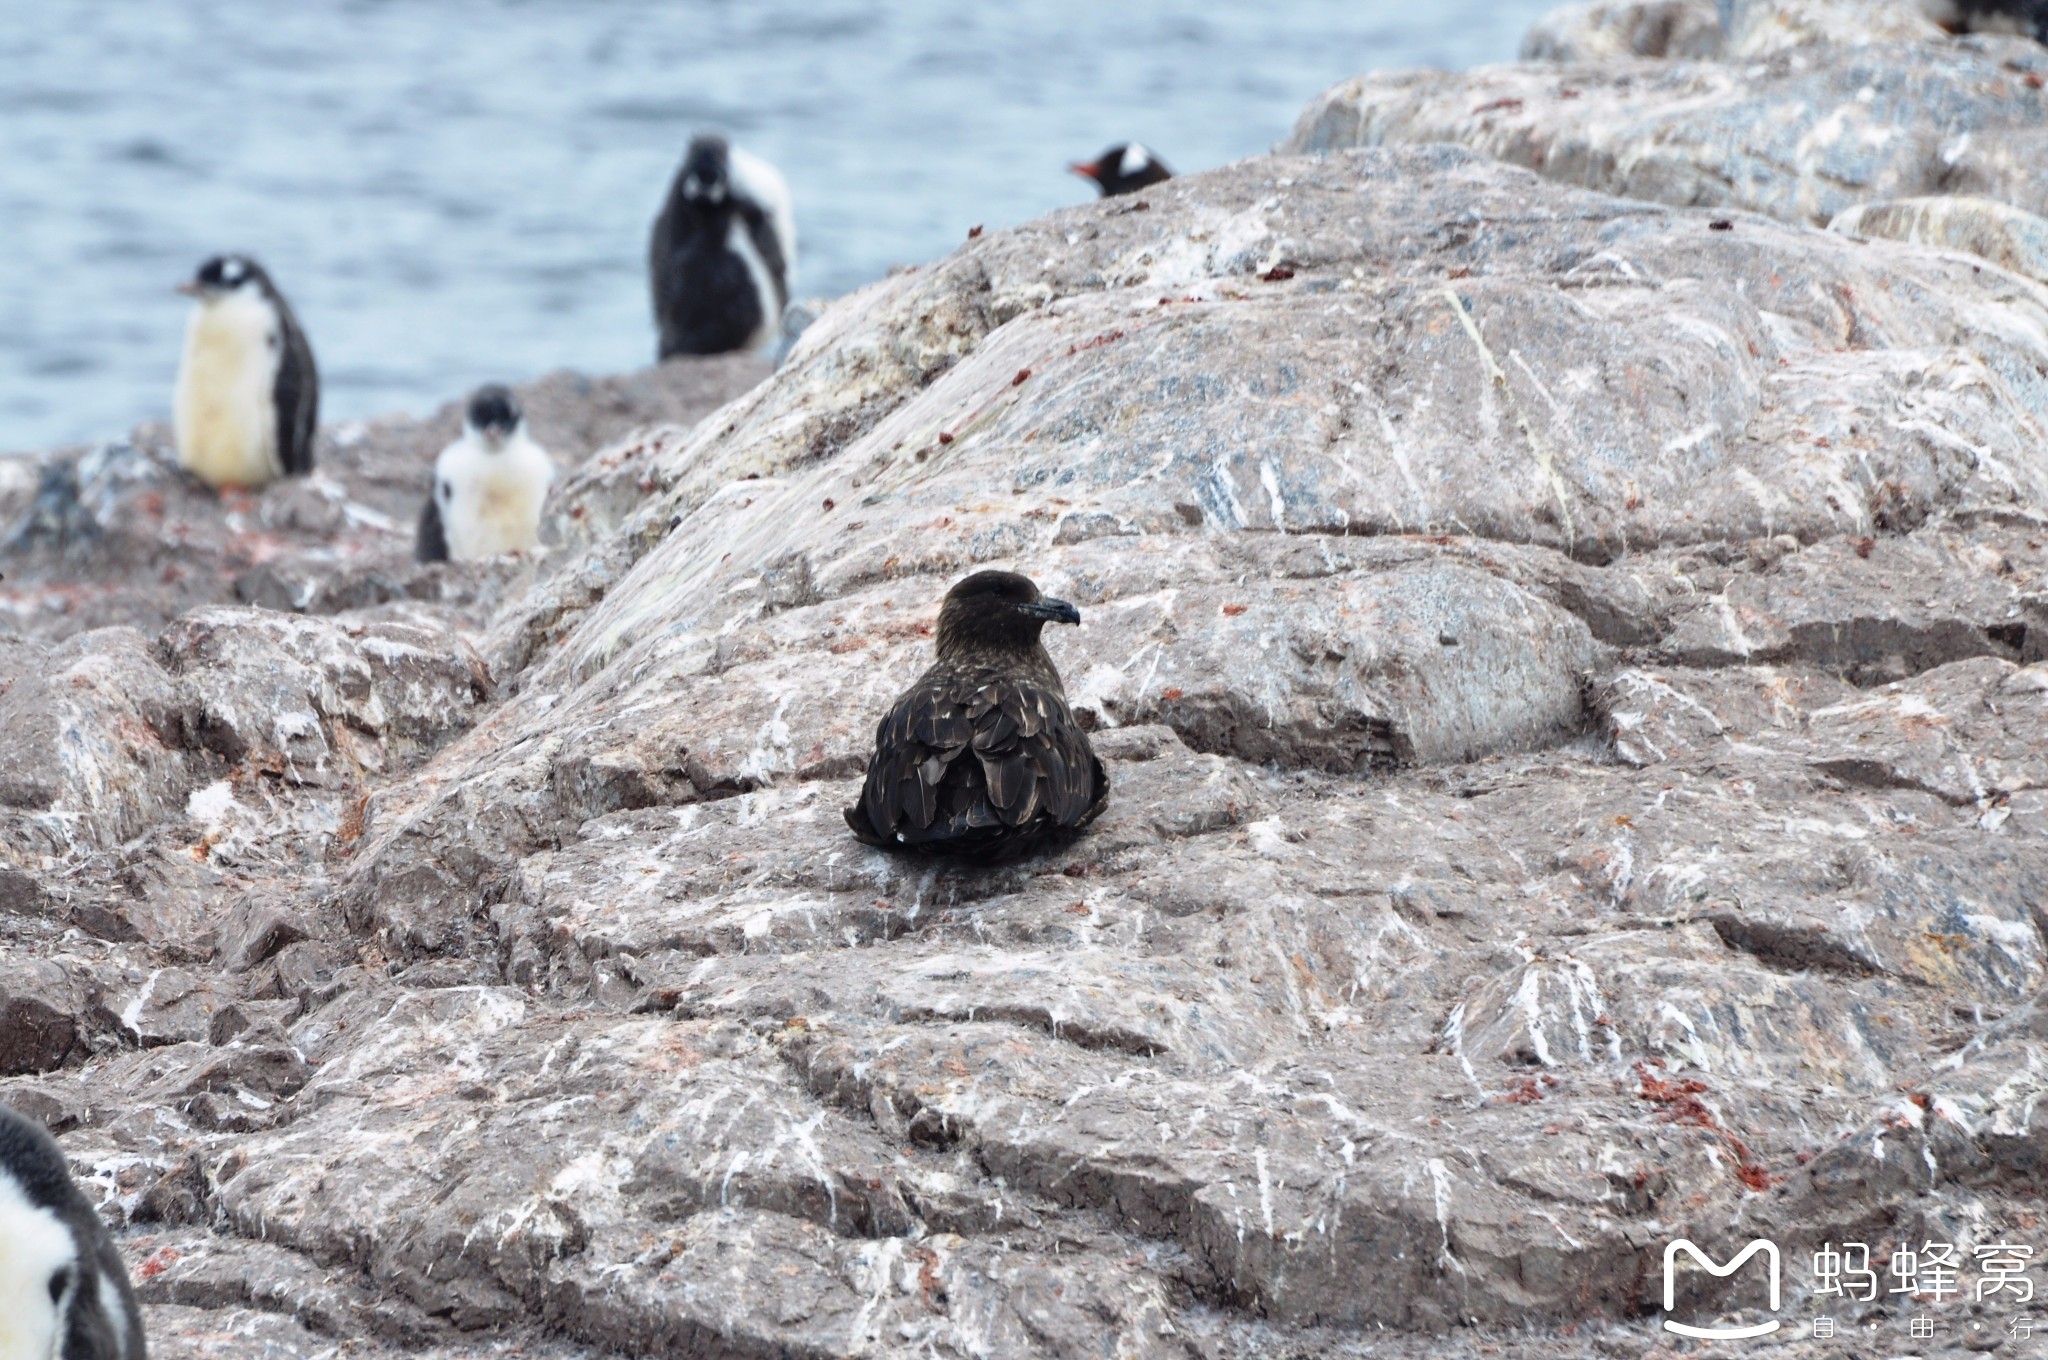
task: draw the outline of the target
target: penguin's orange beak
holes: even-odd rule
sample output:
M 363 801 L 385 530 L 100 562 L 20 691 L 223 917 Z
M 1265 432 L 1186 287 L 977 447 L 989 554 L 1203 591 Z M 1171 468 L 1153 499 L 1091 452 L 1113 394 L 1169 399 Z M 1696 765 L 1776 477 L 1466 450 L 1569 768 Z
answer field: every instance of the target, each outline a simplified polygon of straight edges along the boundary
M 197 296 L 201 291 L 199 285 L 192 281 L 188 280 L 176 285 L 175 292 L 188 296 Z
M 1100 161 L 1070 163 L 1069 168 L 1071 173 L 1099 181 L 1100 177 Z

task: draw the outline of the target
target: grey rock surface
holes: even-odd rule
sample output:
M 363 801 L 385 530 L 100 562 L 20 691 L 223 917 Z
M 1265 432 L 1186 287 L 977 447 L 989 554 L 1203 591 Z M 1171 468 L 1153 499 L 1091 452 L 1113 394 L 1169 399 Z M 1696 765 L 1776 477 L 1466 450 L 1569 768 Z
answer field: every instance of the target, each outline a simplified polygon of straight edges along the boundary
M 1964 251 L 2037 281 L 2048 281 L 2048 220 L 2027 211 L 1987 199 L 1964 195 L 1909 198 L 1860 204 L 1835 217 L 1829 227 L 1856 236 L 1906 241 Z
M 1959 12 L 1965 6 L 1946 4 L 1939 0 L 1716 0 L 1725 34 L 1721 55 L 1740 60 L 1798 48 L 1832 47 L 1837 48 L 1940 37 L 1947 30 L 1937 21 L 1945 12 L 1958 31 L 1968 28 Z
M 1563 183 L 1669 204 L 1751 212 L 1820 225 L 1861 204 L 1934 195 L 1972 195 L 2038 214 L 2048 210 L 2048 182 L 2038 172 L 2048 151 L 2048 50 L 2026 39 L 1991 34 L 1951 39 L 1915 14 L 1896 35 L 1865 5 L 1822 4 L 1809 7 L 1828 19 L 1814 32 L 1787 30 L 1805 12 L 1795 5 L 1753 6 L 1772 38 L 1713 59 L 1661 60 L 1655 50 L 1656 23 L 1626 6 L 1600 10 L 1596 27 L 1578 10 L 1545 21 L 1557 28 L 1531 55 L 1564 57 L 1450 73 L 1430 71 L 1373 73 L 1340 83 L 1312 102 L 1281 149 L 1290 153 L 1436 142 L 1458 142 Z M 1825 41 L 1837 28 L 1857 35 L 1854 43 Z
M 2038 1222 L 2048 942 L 2048 290 L 1956 252 L 1613 197 L 1440 145 L 1259 159 L 993 233 L 826 308 L 775 375 L 705 419 L 601 452 L 578 473 L 589 528 L 483 589 L 319 617 L 208 604 L 165 625 L 6 641 L 25 666 L 0 699 L 9 834 L 0 884 L 0 1097 L 52 1122 L 128 1245 L 161 1355 L 921 1356 L 1644 1355 L 1654 1342 L 1663 1243 L 1785 1241 L 1792 1308 L 1814 1302 L 1799 1252 L 1828 1241 L 1985 1243 Z M 1085 614 L 1052 648 L 1113 784 L 1108 810 L 1076 843 L 1023 863 L 973 870 L 876 854 L 844 830 L 877 714 L 925 662 L 945 585 L 980 563 L 1022 568 Z M 1943 1314 L 1958 1329 L 1993 1316 L 1972 1299 Z
M 1559 7 L 1537 21 L 1523 40 L 1519 56 L 1528 61 L 1597 62 L 1621 57 L 1708 58 L 1719 56 L 1725 43 L 1722 20 L 1715 0 L 1588 0 Z

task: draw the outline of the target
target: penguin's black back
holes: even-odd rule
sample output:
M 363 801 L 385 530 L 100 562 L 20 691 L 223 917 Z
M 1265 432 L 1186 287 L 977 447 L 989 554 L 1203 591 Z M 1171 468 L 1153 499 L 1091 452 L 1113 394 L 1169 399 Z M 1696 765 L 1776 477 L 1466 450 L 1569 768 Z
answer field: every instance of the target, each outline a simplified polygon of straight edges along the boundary
M 278 452 L 286 476 L 310 473 L 314 463 L 314 445 L 318 422 L 319 380 L 311 347 L 289 304 L 265 276 L 263 283 L 267 294 L 277 312 L 282 350 L 273 392 L 278 424 Z
M 147 1360 L 140 1313 L 124 1263 L 103 1221 L 75 1184 L 61 1150 L 39 1123 L 5 1106 L 0 1106 L 0 1176 L 14 1182 L 31 1205 L 50 1211 L 67 1227 L 73 1239 L 80 1278 L 73 1288 L 61 1349 L 61 1360 Z M 117 1309 L 109 1310 L 103 1290 L 113 1294 Z
M 415 558 L 422 563 L 445 561 L 449 560 L 449 551 L 439 504 L 441 486 L 438 477 L 430 490 L 418 524 L 415 547 Z

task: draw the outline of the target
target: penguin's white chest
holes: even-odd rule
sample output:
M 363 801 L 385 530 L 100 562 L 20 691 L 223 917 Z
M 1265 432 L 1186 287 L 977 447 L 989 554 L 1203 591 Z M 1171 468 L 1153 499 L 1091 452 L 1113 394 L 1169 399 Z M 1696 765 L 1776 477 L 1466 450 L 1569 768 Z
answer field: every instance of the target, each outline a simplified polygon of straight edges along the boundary
M 69 1230 L 55 1214 L 30 1202 L 5 1175 L 0 1173 L 0 1360 L 55 1360 L 58 1352 L 61 1319 L 58 1302 L 50 1297 L 49 1283 L 57 1270 L 75 1265 L 76 1247 Z
M 282 475 L 274 393 L 281 353 L 281 337 L 276 312 L 259 293 L 240 291 L 197 305 L 188 324 L 175 395 L 174 426 L 180 464 L 211 486 L 260 486 Z
M 440 504 L 450 558 L 469 559 L 532 548 L 537 544 L 540 516 L 553 473 L 552 463 L 540 447 L 521 435 L 493 453 L 466 439 L 446 449 L 438 461 L 435 495 L 445 486 L 449 493 Z

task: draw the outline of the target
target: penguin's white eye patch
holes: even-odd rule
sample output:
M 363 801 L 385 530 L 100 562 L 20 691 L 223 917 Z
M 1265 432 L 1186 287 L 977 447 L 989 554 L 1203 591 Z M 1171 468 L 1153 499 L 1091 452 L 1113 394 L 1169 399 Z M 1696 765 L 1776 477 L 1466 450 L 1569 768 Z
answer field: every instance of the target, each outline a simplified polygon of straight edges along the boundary
M 1121 175 L 1130 176 L 1141 172 L 1151 164 L 1152 158 L 1147 148 L 1137 143 L 1132 143 L 1126 147 L 1119 161 L 1118 170 Z
M 223 265 L 221 273 L 223 281 L 231 285 L 239 283 L 242 279 L 245 273 L 243 265 L 238 261 L 230 260 Z

